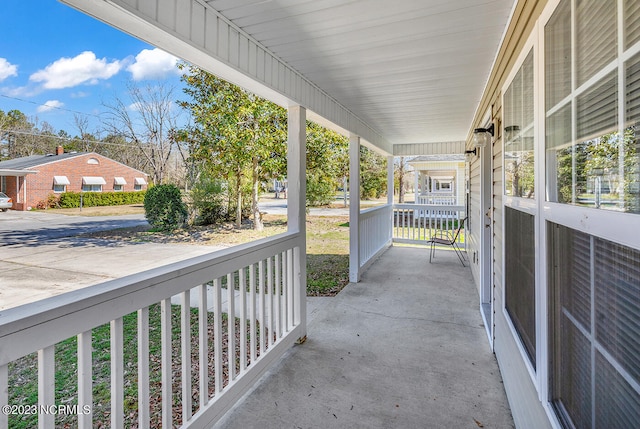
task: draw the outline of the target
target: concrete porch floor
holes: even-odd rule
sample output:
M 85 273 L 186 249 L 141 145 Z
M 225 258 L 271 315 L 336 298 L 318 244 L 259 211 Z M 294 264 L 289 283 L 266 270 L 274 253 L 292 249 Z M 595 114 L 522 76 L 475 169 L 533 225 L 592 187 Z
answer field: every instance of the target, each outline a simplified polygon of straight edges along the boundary
M 364 274 L 360 283 L 348 285 L 336 298 L 326 298 L 326 304 L 315 311 L 308 327 L 308 339 L 304 344 L 293 347 L 284 357 L 215 427 L 221 428 L 509 428 L 514 426 L 496 360 L 490 349 L 480 313 L 477 293 L 469 268 L 463 268 L 453 252 L 439 250 L 433 264 L 429 264 L 427 248 L 392 247 Z

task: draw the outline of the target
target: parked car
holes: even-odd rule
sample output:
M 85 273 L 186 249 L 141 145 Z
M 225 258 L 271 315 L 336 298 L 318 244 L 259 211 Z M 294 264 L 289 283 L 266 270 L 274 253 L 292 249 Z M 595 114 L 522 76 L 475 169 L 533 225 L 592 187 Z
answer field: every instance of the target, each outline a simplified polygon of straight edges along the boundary
M 1 192 L 0 193 L 0 210 L 4 211 L 5 213 L 8 209 L 12 208 L 13 204 L 12 199 L 10 198 L 5 194 Z

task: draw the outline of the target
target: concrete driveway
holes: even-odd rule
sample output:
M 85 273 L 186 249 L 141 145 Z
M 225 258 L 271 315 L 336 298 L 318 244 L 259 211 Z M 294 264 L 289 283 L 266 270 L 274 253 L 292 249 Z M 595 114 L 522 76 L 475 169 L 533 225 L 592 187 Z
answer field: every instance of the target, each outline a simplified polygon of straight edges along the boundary
M 197 245 L 118 242 L 78 237 L 80 233 L 147 224 L 142 215 L 98 217 L 69 216 L 39 212 L 23 212 L 10 211 L 0 214 L 0 310 L 24 304 L 73 290 L 215 251 L 222 247 Z

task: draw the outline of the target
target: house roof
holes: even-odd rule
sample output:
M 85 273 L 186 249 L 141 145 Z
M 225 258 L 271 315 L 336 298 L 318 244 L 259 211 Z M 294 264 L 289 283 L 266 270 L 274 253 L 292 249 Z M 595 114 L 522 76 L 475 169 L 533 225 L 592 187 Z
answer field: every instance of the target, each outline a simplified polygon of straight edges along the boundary
M 77 152 L 75 153 L 66 153 L 59 155 L 36 155 L 18 158 L 0 162 L 0 169 L 22 170 L 53 162 L 61 161 L 83 155 L 86 155 L 90 152 Z
M 20 173 L 42 165 L 66 160 L 81 156 L 91 155 L 97 157 L 104 158 L 122 165 L 133 170 L 146 177 L 148 174 L 120 162 L 94 152 L 70 152 L 57 155 L 50 154 L 46 155 L 36 155 L 18 158 L 0 162 L 0 172 L 5 171 L 9 175 L 22 175 Z

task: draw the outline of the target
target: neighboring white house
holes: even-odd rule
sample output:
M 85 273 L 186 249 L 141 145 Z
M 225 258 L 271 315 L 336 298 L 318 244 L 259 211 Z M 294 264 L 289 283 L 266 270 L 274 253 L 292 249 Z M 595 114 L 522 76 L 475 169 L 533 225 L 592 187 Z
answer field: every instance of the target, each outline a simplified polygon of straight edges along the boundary
M 413 158 L 407 163 L 413 167 L 415 174 L 416 204 L 465 205 L 465 173 L 466 169 L 465 156 L 461 154 L 443 155 L 424 155 Z

